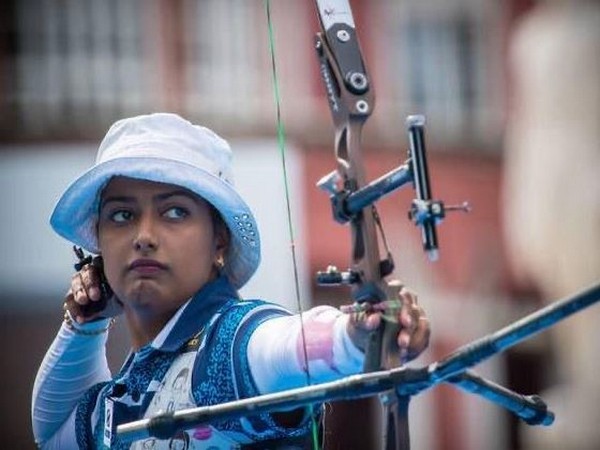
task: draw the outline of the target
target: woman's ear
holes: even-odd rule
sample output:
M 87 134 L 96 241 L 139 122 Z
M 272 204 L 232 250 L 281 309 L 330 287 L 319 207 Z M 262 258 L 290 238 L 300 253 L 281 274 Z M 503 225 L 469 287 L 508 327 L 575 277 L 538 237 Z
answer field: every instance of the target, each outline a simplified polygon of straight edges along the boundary
M 228 229 L 223 222 L 219 222 L 221 226 L 215 226 L 215 232 L 214 239 L 216 258 L 214 264 L 214 266 L 219 273 L 222 271 L 226 263 L 226 256 L 229 245 L 229 241 L 230 237 Z
M 214 220 L 214 228 L 215 248 L 217 252 L 224 256 L 227 252 L 230 242 L 230 236 L 229 229 L 222 219 L 219 216 L 218 220 Z
M 218 257 L 224 258 L 227 253 L 231 238 L 229 229 L 222 217 L 220 213 L 213 206 L 209 204 L 211 208 L 210 210 L 212 219 L 214 236 L 215 250 Z
M 226 254 L 229 246 L 230 240 L 230 236 L 228 228 L 224 224 L 220 224 L 215 231 L 215 237 L 216 251 L 224 255 Z

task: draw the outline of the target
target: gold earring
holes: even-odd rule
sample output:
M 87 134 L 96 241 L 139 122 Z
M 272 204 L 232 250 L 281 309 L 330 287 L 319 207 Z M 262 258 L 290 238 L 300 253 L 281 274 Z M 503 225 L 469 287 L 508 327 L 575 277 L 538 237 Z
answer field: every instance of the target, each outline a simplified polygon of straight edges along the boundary
M 223 255 L 219 255 L 216 260 L 215 263 L 215 265 L 218 270 L 222 270 L 225 264 L 225 263 Z

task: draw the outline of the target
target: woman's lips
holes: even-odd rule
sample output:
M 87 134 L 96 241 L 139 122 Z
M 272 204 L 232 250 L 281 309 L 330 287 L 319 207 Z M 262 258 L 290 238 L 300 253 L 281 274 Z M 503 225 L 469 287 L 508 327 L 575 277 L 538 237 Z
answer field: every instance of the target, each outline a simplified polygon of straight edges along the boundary
M 167 266 L 155 260 L 149 259 L 139 259 L 132 262 L 129 266 L 129 270 L 144 275 L 151 275 L 156 274 L 163 271 L 167 269 Z

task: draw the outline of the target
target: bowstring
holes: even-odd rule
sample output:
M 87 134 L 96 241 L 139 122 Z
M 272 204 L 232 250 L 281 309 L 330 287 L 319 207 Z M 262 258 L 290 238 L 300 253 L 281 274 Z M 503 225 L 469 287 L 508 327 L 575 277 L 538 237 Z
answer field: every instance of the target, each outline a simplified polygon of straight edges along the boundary
M 312 381 L 308 361 L 308 354 L 306 344 L 306 336 L 303 317 L 303 311 L 300 292 L 298 268 L 296 252 L 295 236 L 292 218 L 289 183 L 288 182 L 286 155 L 285 147 L 286 147 L 285 131 L 281 114 L 281 98 L 280 94 L 275 53 L 275 43 L 270 4 L 270 0 L 264 0 L 266 14 L 270 57 L 271 61 L 272 83 L 276 111 L 277 133 L 278 147 L 281 161 L 283 177 L 288 230 L 294 274 L 295 299 L 300 319 L 300 327 L 304 361 L 306 369 L 306 381 L 308 385 L 312 385 Z M 308 406 L 311 420 L 311 427 L 313 447 L 314 450 L 319 450 L 318 433 L 318 428 L 315 416 L 314 406 L 312 404 Z

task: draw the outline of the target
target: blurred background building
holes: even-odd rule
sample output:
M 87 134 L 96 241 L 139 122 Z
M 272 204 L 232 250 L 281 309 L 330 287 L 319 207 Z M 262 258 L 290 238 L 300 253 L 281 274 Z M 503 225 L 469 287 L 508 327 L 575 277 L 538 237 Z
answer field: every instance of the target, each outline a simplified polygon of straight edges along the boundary
M 417 113 L 427 115 L 427 139 L 434 196 L 452 204 L 468 200 L 474 211 L 449 217 L 440 228 L 441 261 L 431 264 L 421 250 L 419 233 L 406 218 L 412 194 L 410 187 L 380 202 L 379 208 L 397 267 L 394 275 L 419 292 L 433 324 L 432 347 L 414 364 L 433 362 L 466 342 L 489 333 L 550 300 L 573 292 L 600 278 L 599 162 L 599 28 L 598 1 L 474 0 L 352 0 L 352 6 L 365 59 L 375 88 L 377 106 L 362 135 L 370 180 L 402 164 L 406 156 L 405 116 Z M 57 197 L 69 182 L 92 163 L 96 146 L 110 124 L 121 117 L 157 111 L 172 111 L 212 128 L 233 142 L 238 184 L 256 210 L 265 245 L 264 265 L 243 294 L 278 300 L 296 309 L 280 157 L 277 149 L 275 113 L 265 6 L 261 0 L 5 0 L 0 7 L 0 314 L 4 366 L 0 387 L 3 419 L 0 426 L 6 448 L 33 449 L 29 414 L 30 394 L 36 370 L 61 321 L 61 306 L 73 263 L 70 245 L 52 233 L 46 221 Z M 515 419 L 495 406 L 444 385 L 411 400 L 411 432 L 413 449 L 520 449 L 551 448 L 544 438 L 563 449 L 600 448 L 589 429 L 572 425 L 599 417 L 597 409 L 581 409 L 588 389 L 600 392 L 589 363 L 584 370 L 569 370 L 599 357 L 589 312 L 586 319 L 557 327 L 568 335 L 562 349 L 549 332 L 481 365 L 479 373 L 527 395 L 561 385 L 579 401 L 562 409 L 555 430 L 536 429 L 533 437 L 524 433 Z M 332 221 L 328 197 L 314 186 L 318 178 L 334 169 L 332 124 L 314 54 L 313 35 L 319 29 L 313 1 L 279 0 L 271 2 L 292 195 L 292 208 L 303 305 L 345 303 L 345 290 L 317 288 L 312 274 L 330 264 L 346 267 L 349 253 L 348 230 Z M 372 449 L 379 432 L 361 413 L 367 405 L 362 402 L 334 405 L 326 438 L 328 449 Z M 128 347 L 124 326 L 111 334 L 110 366 L 117 369 Z M 568 205 L 571 227 L 547 231 L 545 225 L 564 223 Z M 585 178 L 568 171 L 574 160 L 590 174 Z M 550 153 L 564 156 L 545 172 Z M 561 267 L 561 279 L 560 288 L 551 284 Z M 556 138 L 568 135 L 586 137 L 579 141 Z M 557 205 L 555 192 L 568 193 Z M 582 233 L 590 239 L 569 244 Z M 564 354 L 576 354 L 575 361 L 566 362 Z M 565 364 L 566 373 L 551 369 Z M 526 132 L 537 129 L 534 141 Z M 580 271 L 572 260 L 582 260 Z

